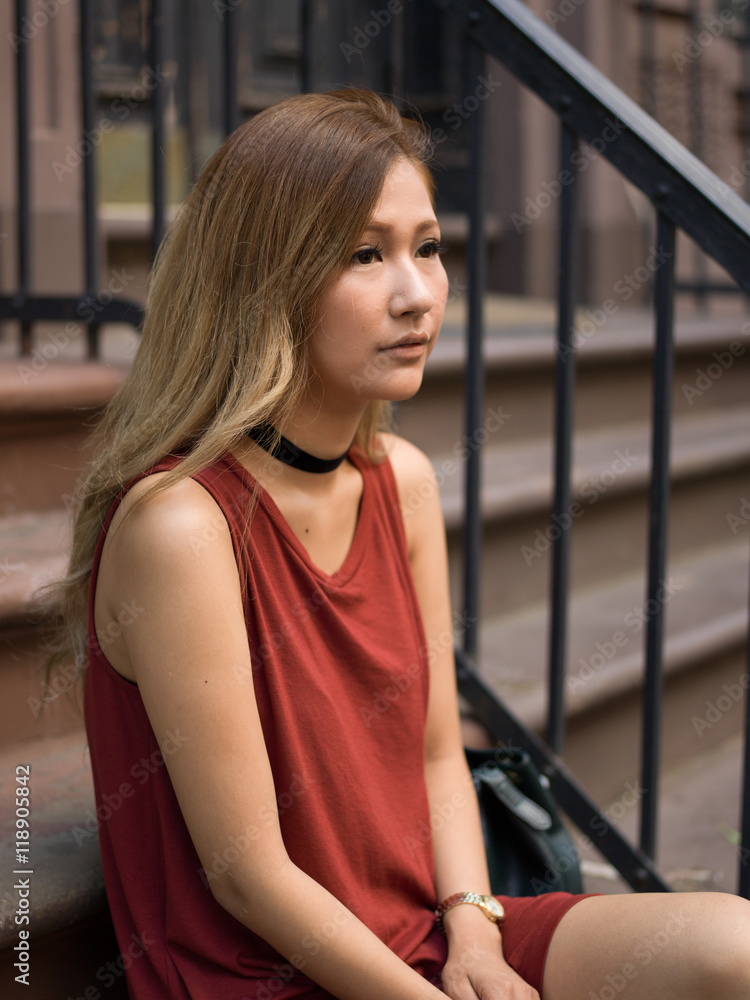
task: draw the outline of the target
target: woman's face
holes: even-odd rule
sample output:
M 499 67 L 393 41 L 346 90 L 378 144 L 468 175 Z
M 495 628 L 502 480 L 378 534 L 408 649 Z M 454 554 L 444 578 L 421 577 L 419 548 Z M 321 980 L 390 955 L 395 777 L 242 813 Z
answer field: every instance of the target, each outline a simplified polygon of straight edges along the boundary
M 440 258 L 440 232 L 425 184 L 417 168 L 407 159 L 397 160 L 387 175 L 379 201 L 352 259 L 318 303 L 308 347 L 324 405 L 359 410 L 370 400 L 395 401 L 411 397 L 421 385 L 423 369 L 437 339 L 447 298 L 448 280 Z

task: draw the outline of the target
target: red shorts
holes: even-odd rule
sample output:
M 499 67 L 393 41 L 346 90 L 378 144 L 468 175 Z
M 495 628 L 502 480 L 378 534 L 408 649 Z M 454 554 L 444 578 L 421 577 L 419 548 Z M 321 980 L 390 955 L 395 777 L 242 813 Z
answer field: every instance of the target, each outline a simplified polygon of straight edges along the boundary
M 562 892 L 554 892 L 533 897 L 515 897 L 497 896 L 504 906 L 506 917 L 502 930 L 503 952 L 506 961 L 521 977 L 538 991 L 541 997 L 545 962 L 553 934 L 559 922 L 567 911 L 577 902 L 594 894 L 573 895 Z

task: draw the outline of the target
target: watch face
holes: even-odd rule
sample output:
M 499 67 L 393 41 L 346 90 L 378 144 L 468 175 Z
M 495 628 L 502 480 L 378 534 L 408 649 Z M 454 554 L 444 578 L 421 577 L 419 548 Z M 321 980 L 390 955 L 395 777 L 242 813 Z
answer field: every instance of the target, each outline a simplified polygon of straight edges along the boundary
M 492 896 L 486 896 L 484 900 L 486 908 L 491 912 L 493 916 L 499 920 L 503 919 L 504 915 L 504 910 L 501 904 Z

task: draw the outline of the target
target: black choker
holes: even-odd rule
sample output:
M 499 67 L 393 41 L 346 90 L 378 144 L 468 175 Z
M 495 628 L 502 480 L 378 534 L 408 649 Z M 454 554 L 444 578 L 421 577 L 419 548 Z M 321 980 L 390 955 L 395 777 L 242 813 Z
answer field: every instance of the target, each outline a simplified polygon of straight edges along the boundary
M 322 459 L 303 450 L 282 436 L 274 445 L 277 431 L 269 424 L 263 424 L 252 428 L 247 431 L 248 436 L 258 445 L 278 460 L 287 465 L 305 472 L 321 474 L 331 472 L 338 468 L 347 456 L 348 450 L 339 457 L 331 459 Z

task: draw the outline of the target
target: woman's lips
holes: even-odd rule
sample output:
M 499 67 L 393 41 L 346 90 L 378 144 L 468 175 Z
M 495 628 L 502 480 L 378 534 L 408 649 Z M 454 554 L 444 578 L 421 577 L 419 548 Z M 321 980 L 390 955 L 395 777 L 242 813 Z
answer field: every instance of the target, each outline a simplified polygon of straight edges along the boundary
M 429 338 L 425 336 L 416 335 L 412 337 L 402 339 L 393 344 L 381 349 L 381 352 L 397 358 L 408 359 L 422 357 L 426 351 Z

